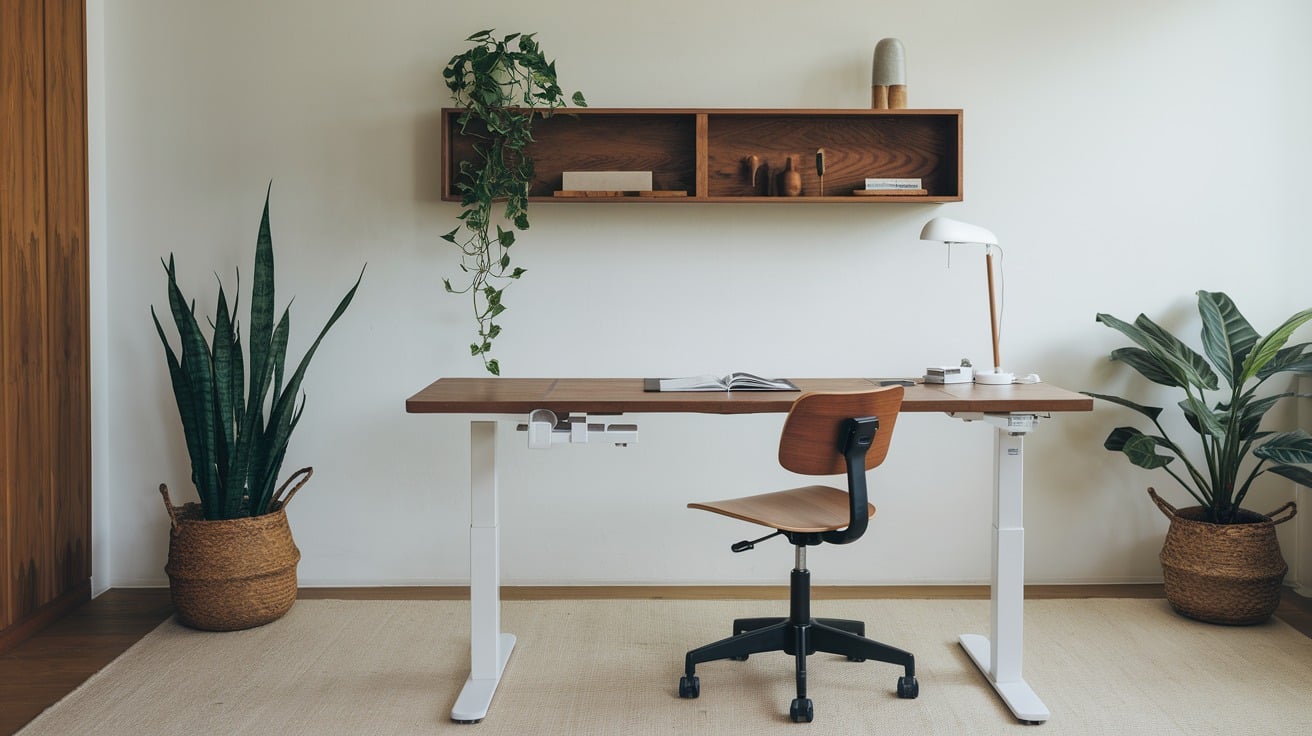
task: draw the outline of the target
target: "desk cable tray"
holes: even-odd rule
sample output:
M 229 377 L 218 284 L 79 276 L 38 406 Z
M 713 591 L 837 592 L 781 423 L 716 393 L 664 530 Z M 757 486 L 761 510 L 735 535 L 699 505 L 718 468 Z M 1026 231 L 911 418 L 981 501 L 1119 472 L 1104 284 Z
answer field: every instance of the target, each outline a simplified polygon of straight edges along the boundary
M 586 413 L 571 413 L 562 419 L 551 410 L 539 409 L 530 412 L 528 422 L 517 424 L 517 430 L 527 432 L 528 448 L 533 449 L 547 449 L 558 444 L 610 443 L 622 447 L 638 442 L 638 426 L 634 424 L 589 422 Z

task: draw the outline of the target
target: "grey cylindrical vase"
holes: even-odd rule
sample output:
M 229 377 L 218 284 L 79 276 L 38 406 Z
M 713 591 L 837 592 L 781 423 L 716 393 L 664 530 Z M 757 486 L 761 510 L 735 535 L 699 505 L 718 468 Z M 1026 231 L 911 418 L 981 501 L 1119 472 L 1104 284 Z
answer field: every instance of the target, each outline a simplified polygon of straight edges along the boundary
M 905 52 L 902 42 L 895 38 L 886 38 L 879 41 L 874 50 L 872 70 L 872 109 L 901 109 L 907 107 Z

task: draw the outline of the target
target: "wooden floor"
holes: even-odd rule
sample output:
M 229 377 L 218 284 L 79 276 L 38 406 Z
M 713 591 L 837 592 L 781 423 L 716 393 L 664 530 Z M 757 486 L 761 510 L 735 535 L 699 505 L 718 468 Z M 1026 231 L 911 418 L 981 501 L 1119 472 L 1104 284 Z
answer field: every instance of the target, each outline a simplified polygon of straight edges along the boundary
M 108 591 L 0 657 L 0 736 L 13 734 L 173 614 L 167 589 L 119 589 Z M 731 588 L 704 586 L 681 587 L 539 587 L 503 588 L 503 598 L 510 600 L 624 598 L 677 599 L 787 599 L 787 588 L 779 586 L 747 586 Z M 814 589 L 814 598 L 899 598 L 986 599 L 989 593 L 987 586 L 827 586 Z M 301 599 L 413 600 L 467 598 L 467 587 L 427 587 L 423 588 L 328 588 L 302 589 Z M 1026 586 L 1027 599 L 1118 597 L 1152 598 L 1163 596 L 1161 585 L 1111 585 L 1103 586 Z M 1312 600 L 1285 590 L 1277 616 L 1306 636 L 1312 637 Z

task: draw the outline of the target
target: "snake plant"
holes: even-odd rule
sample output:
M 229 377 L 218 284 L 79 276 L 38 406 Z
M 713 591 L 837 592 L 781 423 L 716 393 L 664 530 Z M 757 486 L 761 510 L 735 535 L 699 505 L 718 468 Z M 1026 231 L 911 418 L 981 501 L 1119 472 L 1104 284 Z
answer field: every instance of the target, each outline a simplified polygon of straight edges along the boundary
M 1270 378 L 1282 373 L 1312 374 L 1312 342 L 1286 346 L 1296 329 L 1312 319 L 1312 309 L 1300 311 L 1264 337 L 1255 330 L 1225 293 L 1197 291 L 1205 358 L 1141 313 L 1132 325 L 1107 314 L 1098 314 L 1095 320 L 1121 332 L 1139 347 L 1122 347 L 1111 352 L 1110 359 L 1127 364 L 1154 383 L 1183 390 L 1185 397 L 1178 404 L 1189 426 L 1197 436 L 1205 466 L 1192 462 L 1183 445 L 1170 438 L 1158 419 L 1164 408 L 1141 405 L 1120 397 L 1087 392 L 1090 396 L 1127 407 L 1149 418 L 1158 434 L 1148 434 L 1128 425 L 1113 429 L 1103 444 L 1107 450 L 1123 452 L 1133 465 L 1147 469 L 1164 469 L 1201 504 L 1206 521 L 1222 524 L 1235 523 L 1240 507 L 1254 480 L 1267 471 L 1312 487 L 1312 472 L 1301 466 L 1312 462 L 1312 436 L 1301 429 L 1289 432 L 1264 431 L 1259 428 L 1265 413 L 1294 392 L 1258 393 Z M 1178 458 L 1183 468 L 1178 471 L 1169 465 Z
M 210 521 L 268 514 L 276 480 L 293 430 L 301 419 L 306 397 L 297 402 L 304 374 L 323 337 L 349 305 L 362 279 L 363 270 L 290 376 L 285 375 L 286 354 L 290 325 L 289 305 L 274 325 L 274 260 L 269 221 L 269 198 L 267 193 L 257 238 L 250 310 L 248 358 L 244 353 L 236 314 L 240 297 L 240 274 L 231 312 L 220 280 L 211 340 L 207 340 L 195 315 L 194 301 L 189 303 L 178 286 L 173 255 L 165 262 L 169 307 L 180 341 L 180 355 L 173 349 L 152 305 L 151 313 L 164 350 L 204 518 Z

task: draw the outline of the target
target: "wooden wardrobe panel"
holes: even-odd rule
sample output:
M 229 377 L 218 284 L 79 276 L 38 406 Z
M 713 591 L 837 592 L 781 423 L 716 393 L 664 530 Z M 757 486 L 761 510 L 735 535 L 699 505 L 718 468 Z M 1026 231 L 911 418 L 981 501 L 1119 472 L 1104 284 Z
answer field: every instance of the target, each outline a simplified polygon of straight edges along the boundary
M 4 573 L 6 619 L 9 624 L 25 616 L 53 597 L 52 587 L 39 572 L 52 565 L 49 482 L 47 387 L 45 222 L 44 44 L 42 3 L 37 0 L 9 0 L 4 8 L 3 43 L 5 57 L 2 67 L 5 107 L 4 153 L 0 164 L 4 179 L 3 241 L 0 256 L 3 263 L 1 341 L 5 346 L 6 374 L 2 392 L 5 410 L 5 510 L 9 560 Z
M 87 217 L 85 7 L 80 0 L 0 0 L 0 203 L 0 643 L 9 642 L 51 620 L 87 594 L 90 571 L 89 324 Z
M 89 287 L 87 233 L 87 197 L 85 7 L 83 1 L 47 1 L 45 23 L 47 250 L 47 312 L 49 316 L 48 387 L 50 424 L 50 488 L 53 495 L 52 516 L 54 563 L 46 573 L 56 595 L 90 578 L 90 464 Z

